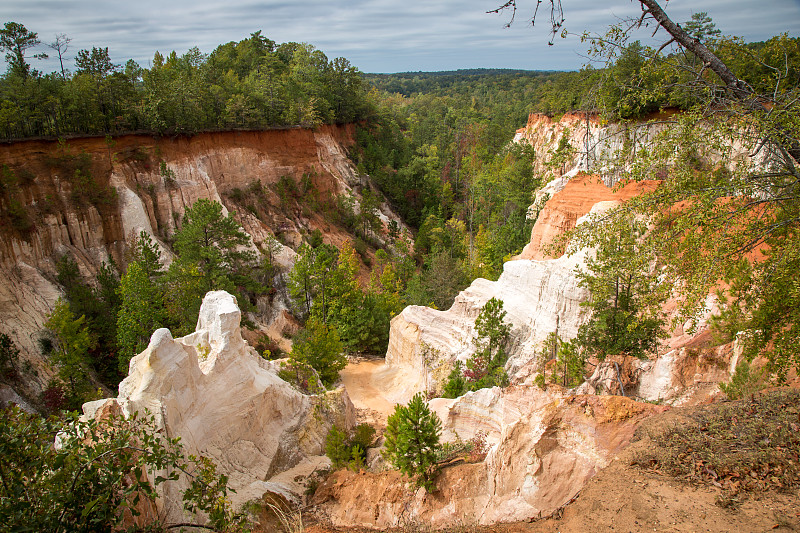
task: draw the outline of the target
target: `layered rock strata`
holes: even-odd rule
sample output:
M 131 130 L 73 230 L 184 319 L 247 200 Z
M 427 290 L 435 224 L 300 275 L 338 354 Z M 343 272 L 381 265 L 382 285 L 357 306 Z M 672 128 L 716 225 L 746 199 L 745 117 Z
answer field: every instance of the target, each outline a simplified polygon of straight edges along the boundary
M 294 479 L 298 473 L 308 475 L 315 469 L 330 464 L 323 454 L 325 436 L 333 423 L 349 430 L 355 424 L 355 411 L 344 389 L 329 392 L 322 397 L 306 396 L 278 377 L 269 363 L 255 353 L 242 338 L 240 327 L 241 314 L 233 296 L 223 291 L 209 292 L 204 299 L 195 333 L 175 340 L 166 328 L 154 333 L 146 350 L 132 359 L 128 376 L 120 385 L 118 398 L 89 403 L 84 406 L 85 416 L 93 416 L 98 409 L 109 402 L 117 404 L 125 415 L 148 412 L 154 415 L 158 426 L 170 437 L 180 437 L 186 452 L 211 458 L 218 466 L 219 472 L 229 476 L 229 485 L 237 492 L 230 497 L 236 506 L 271 491 L 289 499 L 298 499 L 304 488 Z M 167 487 L 159 504 L 170 521 L 179 521 L 183 518 L 180 491 L 185 487 L 179 483 Z
M 569 501 L 598 470 L 604 467 L 629 440 L 640 420 L 666 408 L 636 402 L 622 397 L 566 396 L 554 387 L 546 392 L 531 386 L 513 386 L 506 389 L 484 389 L 453 400 L 436 399 L 430 403 L 442 419 L 446 434 L 468 439 L 484 431 L 491 446 L 484 462 L 447 467 L 437 476 L 435 492 L 413 489 L 408 479 L 395 472 L 373 474 L 339 471 L 326 480 L 312 500 L 334 524 L 339 526 L 358 525 L 382 529 L 417 523 L 438 527 L 520 521 L 551 513 Z
M 314 129 L 291 128 L 262 131 L 222 132 L 163 138 L 140 135 L 119 136 L 108 142 L 103 138 L 75 138 L 62 143 L 54 141 L 24 141 L 0 145 L 0 162 L 14 178 L 8 189 L 24 210 L 32 226 L 26 232 L 15 231 L 4 213 L 0 213 L 0 331 L 9 335 L 22 351 L 22 356 L 40 371 L 31 383 L 34 394 L 40 392 L 52 375 L 36 344 L 45 321 L 61 292 L 55 281 L 55 263 L 65 253 L 75 259 L 84 278 L 91 281 L 102 264 L 113 259 L 119 268 L 125 268 L 129 241 L 143 230 L 162 248 L 162 259 L 169 263 L 168 241 L 180 226 L 185 209 L 201 198 L 222 202 L 226 212 L 231 212 L 257 245 L 272 237 L 293 246 L 300 243 L 303 233 L 320 228 L 327 242 L 339 244 L 351 236 L 330 222 L 317 210 L 304 209 L 280 191 L 290 185 L 310 199 L 311 191 L 323 200 L 341 194 L 358 196 L 368 184 L 365 177 L 358 174 L 346 154 L 354 139 L 354 126 L 324 126 Z M 287 305 L 279 296 L 258 301 L 259 320 L 273 338 L 280 339 Z M 281 246 L 274 260 L 286 271 L 294 262 L 294 253 L 289 246 Z M 384 221 L 398 219 L 385 204 L 380 213 Z

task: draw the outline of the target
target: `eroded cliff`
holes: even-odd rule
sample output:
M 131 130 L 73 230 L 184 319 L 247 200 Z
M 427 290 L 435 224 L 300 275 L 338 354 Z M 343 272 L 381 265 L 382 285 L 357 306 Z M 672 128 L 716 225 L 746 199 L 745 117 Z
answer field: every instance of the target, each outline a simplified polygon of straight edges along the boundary
M 184 210 L 201 197 L 223 203 L 258 245 L 271 235 L 294 247 L 305 232 L 321 228 L 327 242 L 338 244 L 350 236 L 314 205 L 330 205 L 335 194 L 358 195 L 368 183 L 357 174 L 346 154 L 354 135 L 354 126 L 324 126 L 314 130 L 295 128 L 262 131 L 219 132 L 169 138 L 130 135 L 113 138 L 81 138 L 64 141 L 27 141 L 0 145 L 4 210 L 0 219 L 0 333 L 8 334 L 38 371 L 38 377 L 30 377 L 32 393 L 40 392 L 51 372 L 39 354 L 38 340 L 45 321 L 61 292 L 55 281 L 55 262 L 66 253 L 74 258 L 85 278 L 90 280 L 102 264 L 112 259 L 124 269 L 129 240 L 144 230 L 160 244 L 167 262 L 170 258 L 168 243 L 180 225 Z M 286 302 L 259 302 L 262 321 L 280 331 Z M 294 251 L 284 245 L 275 259 L 287 269 L 293 262 Z M 381 207 L 383 220 L 396 218 L 385 205 Z

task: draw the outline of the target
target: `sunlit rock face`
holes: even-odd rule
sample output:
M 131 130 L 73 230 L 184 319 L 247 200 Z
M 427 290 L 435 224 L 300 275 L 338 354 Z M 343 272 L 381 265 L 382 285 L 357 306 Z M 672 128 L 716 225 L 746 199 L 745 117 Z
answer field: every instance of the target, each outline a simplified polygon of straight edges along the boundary
M 230 485 L 236 492 L 232 497 L 234 503 L 239 504 L 271 491 L 292 499 L 303 493 L 292 477 L 280 475 L 292 470 L 309 472 L 327 460 L 322 458 L 325 437 L 332 424 L 351 429 L 356 417 L 352 405 L 344 390 L 332 391 L 323 398 L 306 396 L 278 377 L 268 364 L 242 339 L 240 325 L 241 314 L 234 297 L 224 291 L 208 292 L 203 302 L 195 333 L 175 340 L 167 329 L 156 330 L 146 350 L 131 360 L 129 375 L 120 385 L 117 401 L 126 416 L 147 411 L 155 416 L 158 425 L 171 437 L 179 436 L 187 452 L 211 458 L 230 479 Z M 173 485 L 166 490 L 163 500 L 164 509 L 173 520 L 181 517 L 180 485 Z M 83 410 L 91 416 L 101 401 L 86 405 Z
M 407 490 L 407 479 L 394 472 L 370 474 L 339 471 L 325 481 L 314 497 L 314 501 L 336 526 L 344 527 L 356 525 L 377 528 L 399 527 L 411 519 L 438 527 L 520 521 L 551 513 L 574 497 L 591 477 L 608 464 L 617 452 L 628 443 L 635 429 L 643 418 L 662 411 L 664 407 L 638 403 L 623 397 L 566 396 L 558 387 L 544 391 L 532 386 L 513 386 L 503 390 L 497 388 L 480 390 L 455 400 L 435 399 L 429 403 L 442 419 L 445 439 L 460 437 L 468 440 L 482 431 L 490 448 L 484 462 L 446 467 L 438 474 L 435 493 Z

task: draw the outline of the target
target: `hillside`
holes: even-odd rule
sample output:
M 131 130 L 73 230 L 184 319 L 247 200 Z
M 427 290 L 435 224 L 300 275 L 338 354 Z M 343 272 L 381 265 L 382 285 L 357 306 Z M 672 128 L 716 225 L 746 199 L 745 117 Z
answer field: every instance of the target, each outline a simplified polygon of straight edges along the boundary
M 369 184 L 361 179 L 346 156 L 353 141 L 353 127 L 330 127 L 313 130 L 297 128 L 247 132 L 209 133 L 186 137 L 160 138 L 130 135 L 117 137 L 110 143 L 101 138 L 76 139 L 61 143 L 50 141 L 25 141 L 0 146 L 6 193 L 21 204 L 19 212 L 5 212 L 0 240 L 2 274 L 5 281 L 0 286 L 0 332 L 7 334 L 21 348 L 23 360 L 32 363 L 39 373 L 25 392 L 33 398 L 45 388 L 51 375 L 37 345 L 47 316 L 62 293 L 55 279 L 58 260 L 65 255 L 74 259 L 84 280 L 93 280 L 104 263 L 112 262 L 124 271 L 130 259 L 130 243 L 143 231 L 153 237 L 170 260 L 170 240 L 180 226 L 185 209 L 203 198 L 222 203 L 253 239 L 254 248 L 262 248 L 266 239 L 280 240 L 276 260 L 285 273 L 291 268 L 295 251 L 303 238 L 320 229 L 326 242 L 336 245 L 354 237 L 336 215 L 335 197 L 353 194 L 357 199 Z M 298 327 L 285 311 L 289 305 L 285 292 L 256 301 L 255 316 L 263 331 L 278 339 Z M 387 221 L 396 218 L 386 206 L 381 216 Z

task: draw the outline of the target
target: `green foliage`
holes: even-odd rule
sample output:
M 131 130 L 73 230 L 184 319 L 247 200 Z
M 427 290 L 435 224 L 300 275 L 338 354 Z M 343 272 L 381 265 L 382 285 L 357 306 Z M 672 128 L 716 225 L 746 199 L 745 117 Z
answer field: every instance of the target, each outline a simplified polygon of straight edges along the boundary
M 187 334 L 194 330 L 202 299 L 209 290 L 225 290 L 235 295 L 240 306 L 247 311 L 249 300 L 242 296 L 242 287 L 260 292 L 261 288 L 250 275 L 255 263 L 255 254 L 250 248 L 250 238 L 230 214 L 224 217 L 221 204 L 205 199 L 200 199 L 185 211 L 181 228 L 175 235 L 174 244 L 177 256 L 171 265 L 167 274 L 167 305 L 170 315 L 178 319 L 177 334 Z
M 302 364 L 307 364 L 316 370 L 325 386 L 330 386 L 339 379 L 339 373 L 348 363 L 337 331 L 314 318 L 306 323 L 306 328 L 300 331 L 294 338 L 290 358 Z
M 631 218 L 614 221 L 617 226 L 609 226 L 591 243 L 597 246 L 596 256 L 587 260 L 585 270 L 578 270 L 580 285 L 588 288 L 591 294 L 590 300 L 582 304 L 591 310 L 590 320 L 580 327 L 577 339 L 577 348 L 597 357 L 602 360 L 609 355 L 624 354 L 641 358 L 656 350 L 659 337 L 663 335 L 663 318 L 661 314 L 661 303 L 665 297 L 663 285 L 659 286 L 652 270 L 656 260 L 651 250 L 642 245 L 645 229 L 644 224 Z
M 0 334 L 0 381 L 7 383 L 16 381 L 21 377 L 20 366 L 19 350 L 9 336 L 5 334 Z
M 325 123 L 343 123 L 357 121 L 367 116 L 371 107 L 359 72 L 344 58 L 328 59 L 322 52 L 307 44 L 287 43 L 279 46 L 256 32 L 242 41 L 223 44 L 206 56 L 194 47 L 179 57 L 174 51 L 166 56 L 156 51 L 150 68 L 142 68 L 131 59 L 123 66 L 112 63 L 107 46 L 78 51 L 75 59 L 76 71 L 70 76 L 65 71 L 44 75 L 31 68 L 25 52 L 39 43 L 37 35 L 16 22 L 8 22 L 0 32 L 0 50 L 7 52 L 8 73 L 0 83 L 0 131 L 7 138 L 72 134 L 102 134 L 146 130 L 156 133 L 187 133 L 210 130 L 296 125 L 310 127 Z
M 158 285 L 149 277 L 139 261 L 134 261 L 129 266 L 119 285 L 119 296 L 122 300 L 122 304 L 117 315 L 117 338 L 119 349 L 119 363 L 120 371 L 126 373 L 130 359 L 145 349 L 153 332 L 168 323 L 162 296 Z
M 243 515 L 232 512 L 227 501 L 227 478 L 216 473 L 214 465 L 207 458 L 185 457 L 178 438 L 167 438 L 157 431 L 152 417 L 134 416 L 128 419 L 113 417 L 104 421 L 44 418 L 13 408 L 0 410 L 0 453 L 4 459 L 0 463 L 0 521 L 11 530 L 96 532 L 118 530 L 126 516 L 140 514 L 138 503 L 156 498 L 156 489 L 173 483 L 181 477 L 190 477 L 189 487 L 182 495 L 185 508 L 190 512 L 202 511 L 208 514 L 211 526 L 220 531 L 229 527 L 246 527 Z M 57 434 L 58 446 L 52 445 Z
M 432 491 L 434 487 L 434 478 L 436 474 L 436 453 L 441 432 L 441 423 L 435 412 L 430 411 L 421 393 L 417 393 L 406 406 L 396 405 L 393 414 L 388 417 L 385 435 L 384 454 L 387 460 L 404 474 L 415 479 L 418 486 L 425 486 L 428 491 Z
M 746 359 L 739 362 L 731 379 L 730 383 L 720 383 L 720 388 L 727 396 L 729 400 L 737 400 L 749 397 L 767 386 L 766 377 L 765 373 L 763 369 L 754 369 Z
M 571 388 L 576 387 L 584 381 L 584 373 L 587 360 L 586 353 L 576 340 L 566 342 L 559 340 L 558 342 L 557 357 L 554 369 L 555 370 L 553 380 L 566 388 Z
M 67 303 L 59 299 L 53 311 L 49 316 L 45 326 L 53 335 L 55 342 L 50 358 L 53 363 L 58 369 L 57 378 L 68 387 L 67 401 L 69 409 L 79 409 L 82 403 L 88 400 L 92 389 L 91 383 L 87 374 L 90 367 L 89 351 L 94 345 L 96 341 L 90 332 L 84 316 L 76 317 L 72 312 Z
M 371 445 L 375 434 L 375 428 L 368 424 L 363 423 L 356 426 L 353 436 L 349 440 L 345 433 L 337 427 L 333 425 L 326 438 L 326 442 L 325 453 L 331 460 L 333 468 L 337 469 L 346 466 L 352 470 L 357 471 L 365 467 L 366 451 Z
M 347 438 L 345 433 L 337 427 L 333 426 L 326 437 L 325 450 L 325 454 L 330 459 L 334 469 L 341 468 L 348 463 L 351 458 L 351 450 L 347 442 Z
M 476 336 L 474 340 L 476 350 L 466 362 L 466 369 L 457 361 L 448 377 L 444 390 L 445 397 L 454 398 L 467 392 L 495 386 L 506 386 L 508 382 L 508 377 L 504 369 L 504 365 L 507 359 L 506 348 L 509 338 L 511 326 L 504 321 L 506 313 L 501 300 L 492 297 L 486 303 L 476 319 L 475 326 Z

